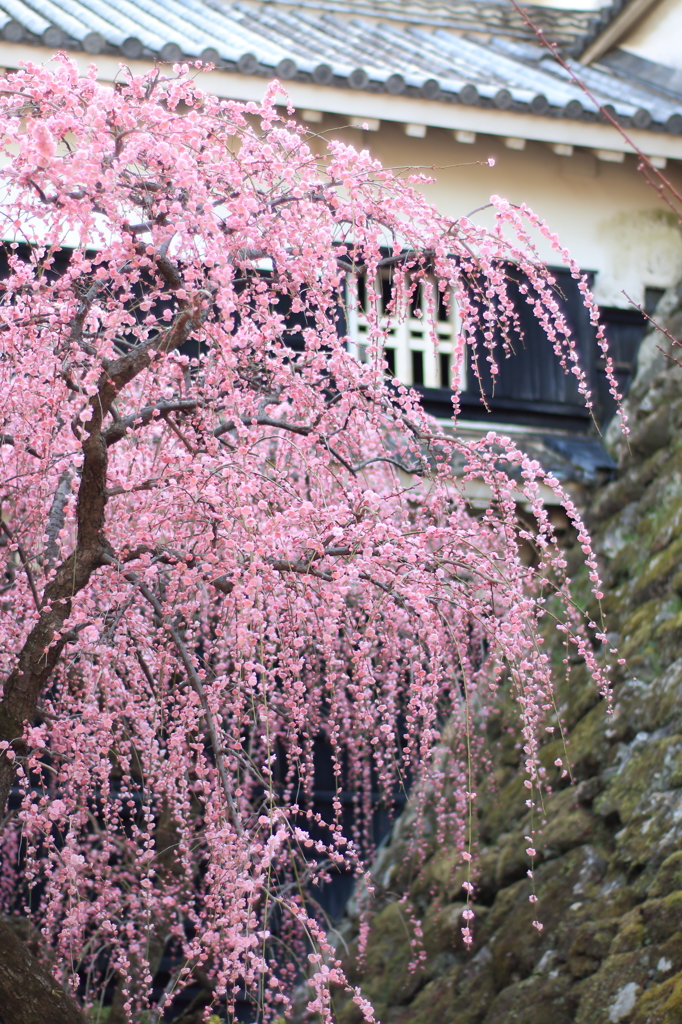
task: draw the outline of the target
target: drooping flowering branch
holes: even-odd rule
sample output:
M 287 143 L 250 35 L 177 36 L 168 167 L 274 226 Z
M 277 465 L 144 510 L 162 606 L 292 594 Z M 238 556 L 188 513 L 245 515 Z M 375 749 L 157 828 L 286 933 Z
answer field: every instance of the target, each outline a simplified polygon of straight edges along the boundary
M 459 309 L 461 328 L 455 360 L 485 358 L 493 375 L 519 325 L 508 290 L 510 264 L 525 277 L 524 293 L 557 355 L 590 402 L 574 343 L 530 234 L 550 232 L 531 212 L 494 198 L 494 229 L 440 216 L 412 186 L 336 140 L 317 156 L 295 124 L 276 113 L 274 85 L 261 105 L 226 102 L 201 93 L 184 66 L 167 82 L 155 73 L 105 89 L 62 59 L 50 70 L 30 66 L 8 77 L 0 99 L 5 272 L 0 295 L 1 492 L 8 565 L 1 626 L 0 797 L 3 808 L 14 785 L 20 811 L 8 822 L 8 852 L 19 829 L 26 854 L 21 882 L 36 893 L 34 913 L 56 957 L 55 972 L 91 1005 L 114 971 L 121 1010 L 135 1021 L 150 1003 L 159 950 L 169 949 L 180 964 L 163 1001 L 199 976 L 213 1000 L 232 1013 L 238 998 L 258 1002 L 264 1020 L 288 1014 L 291 988 L 303 966 L 309 971 L 310 1010 L 331 1021 L 330 984 L 347 985 L 313 904 L 310 885 L 337 869 L 363 873 L 371 847 L 372 793 L 377 787 L 389 807 L 410 773 L 453 798 L 435 802 L 439 832 L 470 861 L 477 735 L 472 700 L 485 715 L 500 685 L 509 686 L 519 709 L 530 800 L 543 781 L 537 750 L 552 703 L 552 670 L 539 635 L 546 596 L 554 593 L 565 610 L 558 623 L 605 693 L 608 685 L 567 593 L 565 562 L 540 499 L 540 480 L 559 493 L 580 537 L 596 596 L 600 585 L 589 539 L 559 484 L 500 435 L 466 441 L 425 417 L 413 391 L 388 377 L 383 352 L 388 324 L 379 311 L 379 273 L 391 267 L 391 315 L 401 317 L 416 287 L 424 285 L 433 316 L 436 290 Z M 344 319 L 348 293 L 361 273 L 369 299 L 366 363 L 349 352 Z M 319 736 L 329 743 L 336 781 L 332 821 L 313 811 L 313 744 Z M 519 498 L 532 510 L 538 563 L 524 565 L 516 511 Z M 488 484 L 491 504 L 478 518 L 464 496 L 471 479 Z M 354 832 L 343 832 L 342 790 L 358 795 Z M 577 267 L 570 263 L 594 320 L 597 310 Z M 354 997 L 368 1021 L 372 1010 L 357 991 Z M 450 754 L 439 746 L 447 725 Z

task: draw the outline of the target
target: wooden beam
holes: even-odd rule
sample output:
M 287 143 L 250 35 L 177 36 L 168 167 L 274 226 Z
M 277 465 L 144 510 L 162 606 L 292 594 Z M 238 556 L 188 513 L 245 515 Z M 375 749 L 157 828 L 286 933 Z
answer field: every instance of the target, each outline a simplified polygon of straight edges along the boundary
M 589 64 L 598 59 L 620 41 L 626 33 L 640 21 L 659 0 L 630 0 L 610 23 L 585 50 L 580 59 L 582 64 Z

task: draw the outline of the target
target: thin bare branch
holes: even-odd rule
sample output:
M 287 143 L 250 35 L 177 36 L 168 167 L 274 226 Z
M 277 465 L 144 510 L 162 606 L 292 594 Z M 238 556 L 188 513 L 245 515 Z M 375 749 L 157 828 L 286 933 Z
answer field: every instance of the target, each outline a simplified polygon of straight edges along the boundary
M 35 582 L 28 557 L 25 551 L 21 545 L 17 543 L 17 550 L 28 579 L 29 585 L 37 611 L 41 612 L 41 602 L 36 587 Z M 15 542 L 13 533 L 0 517 L 0 527 L 10 541 Z
M 666 193 L 666 189 L 678 204 L 682 205 L 682 195 L 660 169 L 655 167 L 649 158 L 634 141 L 607 107 L 601 104 L 586 84 L 575 72 L 569 63 L 561 56 L 557 44 L 547 40 L 543 32 L 516 0 L 510 0 L 513 7 L 536 36 L 544 47 L 548 49 L 556 61 L 569 75 L 571 79 L 584 93 L 606 121 L 613 126 L 640 160 L 640 169 L 644 170 L 647 181 L 655 187 L 661 198 L 678 217 L 682 220 L 682 208 L 676 208 Z
M 0 445 L 4 445 L 15 446 L 16 444 L 15 438 L 11 435 L 7 434 L 2 434 L 0 437 Z M 31 446 L 27 446 L 26 451 L 36 458 L 40 459 L 41 457 L 39 453 Z
M 628 300 L 653 326 L 658 331 L 665 335 L 671 342 L 674 347 L 682 348 L 682 342 L 674 337 L 667 328 L 664 327 L 654 318 L 646 312 L 642 305 L 636 302 L 624 291 L 622 292 Z M 658 349 L 669 360 L 673 363 L 678 366 L 682 365 L 679 359 L 666 351 L 659 344 Z
M 122 563 L 112 556 L 105 553 L 101 559 L 106 563 L 118 569 L 126 580 L 136 586 L 154 610 L 160 621 L 166 624 L 190 682 L 200 701 L 213 747 L 216 764 L 232 822 L 238 834 L 243 835 L 239 814 L 232 793 L 216 726 L 202 683 L 194 667 L 191 657 L 175 623 L 169 621 L 166 617 L 161 603 L 145 583 L 133 571 L 122 571 Z

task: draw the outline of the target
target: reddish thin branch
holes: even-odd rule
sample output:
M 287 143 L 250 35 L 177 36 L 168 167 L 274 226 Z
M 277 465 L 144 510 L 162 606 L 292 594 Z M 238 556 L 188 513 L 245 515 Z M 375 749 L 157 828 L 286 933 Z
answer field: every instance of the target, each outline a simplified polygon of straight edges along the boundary
M 640 304 L 635 302 L 624 290 L 623 293 L 630 303 L 638 309 L 642 314 L 653 326 L 657 330 L 666 336 L 675 347 L 682 347 L 682 342 L 674 337 L 667 328 L 660 325 Z M 664 350 L 659 344 L 657 348 L 664 356 L 677 366 L 682 366 L 682 361 Z
M 663 200 L 678 217 L 682 220 L 682 211 L 676 208 L 665 193 L 666 188 L 682 207 L 682 195 L 641 150 L 607 108 L 601 104 L 586 84 L 561 55 L 556 44 L 547 40 L 541 28 L 537 27 L 526 11 L 519 4 L 516 0 L 510 0 L 511 4 L 539 40 L 542 45 L 549 50 L 556 61 L 569 75 L 572 81 L 578 86 L 600 113 L 618 132 L 640 159 L 647 181 L 656 188 Z M 657 180 L 658 184 L 651 181 L 650 174 Z

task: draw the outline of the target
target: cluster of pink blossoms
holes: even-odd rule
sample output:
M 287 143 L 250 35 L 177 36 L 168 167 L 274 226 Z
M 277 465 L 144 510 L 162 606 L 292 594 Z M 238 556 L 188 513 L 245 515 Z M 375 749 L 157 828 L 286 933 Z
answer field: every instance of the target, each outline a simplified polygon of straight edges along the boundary
M 546 601 L 552 596 L 565 610 L 558 623 L 602 688 L 607 684 L 569 597 L 564 561 L 541 500 L 539 482 L 560 488 L 504 436 L 459 439 L 455 423 L 443 429 L 423 414 L 414 393 L 386 375 L 378 279 L 390 267 L 393 317 L 400 317 L 417 285 L 457 303 L 462 324 L 457 359 L 487 359 L 493 372 L 518 326 L 507 288 L 510 263 L 526 276 L 525 295 L 559 356 L 589 400 L 572 339 L 530 235 L 548 230 L 531 212 L 494 198 L 495 229 L 441 217 L 412 186 L 337 140 L 318 153 L 295 124 L 277 112 L 273 85 L 261 105 L 227 102 L 202 93 L 186 67 L 168 81 L 155 73 L 105 88 L 63 58 L 50 69 L 30 66 L 7 77 L 0 99 L 2 211 L 7 267 L 0 289 L 0 497 L 7 569 L 1 597 L 2 769 L 20 791 L 3 840 L 6 871 L 20 863 L 18 885 L 34 890 L 32 913 L 56 955 L 56 969 L 91 1004 L 117 975 L 132 1020 L 149 1004 L 159 949 L 172 949 L 178 966 L 161 1001 L 166 1006 L 201 970 L 229 1010 L 239 996 L 259 1002 L 266 1020 L 288 1015 L 292 984 L 307 971 L 311 1011 L 331 1022 L 330 988 L 347 984 L 314 905 L 315 883 L 334 870 L 365 871 L 371 850 L 372 790 L 379 788 L 389 807 L 408 776 L 416 776 L 442 836 L 471 864 L 480 727 L 500 685 L 510 688 L 519 709 L 530 798 L 542 785 L 538 748 L 554 708 L 552 671 L 539 634 Z M 313 746 L 320 735 L 329 743 L 338 789 L 330 822 L 312 812 Z M 341 312 L 360 275 L 369 295 L 367 360 L 349 353 Z M 533 511 L 536 563 L 523 563 L 517 501 Z M 486 482 L 491 498 L 485 514 L 474 514 L 464 495 L 471 480 Z M 597 566 L 575 507 L 564 504 L 578 531 L 598 596 Z M 357 793 L 354 831 L 344 835 L 342 789 Z M 6 912 L 13 909 L 11 888 L 3 881 Z M 367 1021 L 373 1010 L 354 993 Z M 470 942 L 471 912 L 462 922 Z

